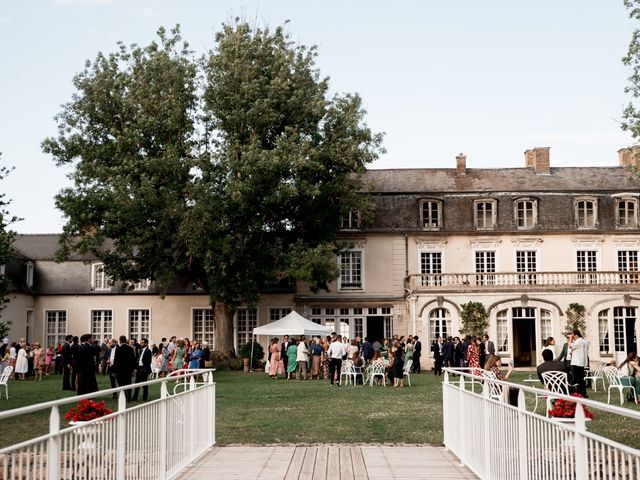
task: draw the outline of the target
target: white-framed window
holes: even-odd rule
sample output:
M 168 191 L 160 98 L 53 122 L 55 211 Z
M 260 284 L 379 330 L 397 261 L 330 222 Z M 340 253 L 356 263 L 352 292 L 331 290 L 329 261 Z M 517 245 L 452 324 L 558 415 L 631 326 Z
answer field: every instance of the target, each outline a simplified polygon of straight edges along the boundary
M 33 262 L 27 262 L 26 265 L 26 284 L 29 288 L 33 287 L 34 283 L 34 266 Z
M 425 200 L 421 202 L 421 220 L 422 228 L 428 230 L 437 230 L 442 228 L 442 202 L 437 200 Z
M 91 310 L 91 333 L 94 339 L 101 340 L 106 337 L 113 338 L 113 314 L 112 310 Z
M 420 251 L 420 270 L 422 277 L 422 285 L 427 286 L 437 286 L 442 285 L 442 278 L 441 274 L 443 270 L 443 256 L 442 252 L 436 251 Z
M 350 250 L 338 253 L 338 259 L 340 268 L 339 287 L 340 290 L 363 290 L 363 250 Z
M 599 344 L 599 353 L 610 354 L 609 329 L 609 310 L 608 309 L 598 312 L 598 322 Z
M 598 213 L 597 209 L 598 203 L 596 198 L 577 198 L 575 201 L 575 212 L 576 224 L 578 228 L 583 228 L 585 229 L 598 227 Z
M 497 224 L 497 201 L 494 199 L 482 199 L 474 201 L 474 221 L 476 229 L 481 230 L 491 230 L 496 228 Z
M 335 314 L 336 316 L 335 308 L 329 308 L 313 307 L 311 310 L 311 320 L 316 323 L 324 325 L 330 328 L 335 329 Z
M 361 216 L 359 211 L 352 211 L 350 210 L 347 214 L 341 217 L 341 229 L 346 230 L 359 230 L 361 227 Z
M 638 273 L 638 250 L 618 250 L 617 255 L 617 264 L 619 272 L 626 272 L 619 274 L 620 283 L 627 284 L 638 283 L 639 276 Z
M 616 224 L 618 228 L 626 229 L 629 228 L 638 228 L 638 198 L 626 197 L 624 198 L 616 198 Z
M 475 260 L 474 265 L 476 274 L 476 283 L 479 285 L 493 285 L 495 282 L 495 275 L 491 275 L 496 272 L 496 252 L 487 250 L 475 250 Z
M 516 227 L 519 229 L 530 229 L 536 227 L 537 223 L 537 200 L 528 198 L 519 199 L 514 202 L 514 215 Z
M 236 340 L 237 344 L 240 348 L 251 341 L 254 328 L 257 328 L 258 314 L 258 310 L 255 308 L 239 308 L 236 313 L 237 334 L 237 338 Z
M 133 283 L 133 290 L 136 291 L 145 291 L 149 289 L 151 283 L 150 279 L 141 279 L 140 281 Z
M 109 290 L 109 278 L 105 272 L 103 263 L 93 263 L 92 266 L 92 290 Z
M 215 347 L 214 342 L 214 317 L 212 308 L 194 308 L 192 311 L 192 338 L 200 342 L 207 341 L 212 351 Z
M 496 339 L 496 346 L 497 352 L 505 353 L 510 351 L 509 337 L 508 326 L 508 310 L 502 310 L 496 313 L 496 328 L 497 332 Z
M 291 313 L 292 309 L 291 307 L 270 307 L 269 310 L 269 322 L 273 322 L 279 320 L 284 317 L 290 313 Z
M 143 338 L 150 340 L 150 309 L 131 309 L 128 313 L 128 317 L 129 337 L 137 339 L 139 341 Z
M 45 348 L 63 343 L 64 339 L 67 334 L 67 312 L 63 310 L 45 310 L 45 326 L 46 330 L 45 337 Z
M 436 308 L 429 313 L 429 328 L 430 336 L 429 341 L 433 341 L 438 339 L 438 337 L 442 337 L 446 339 L 452 333 L 451 320 L 451 315 L 448 309 L 441 308 Z
M 576 267 L 578 272 L 597 272 L 597 250 L 576 250 Z M 595 274 L 580 273 L 578 276 L 578 284 L 590 284 L 597 283 L 597 275 Z
M 615 307 L 613 310 L 614 314 L 613 318 L 614 338 L 614 348 L 616 352 L 624 352 L 626 348 L 625 341 L 625 328 L 626 312 L 624 307 Z
M 516 252 L 516 271 L 519 273 L 518 278 L 519 285 L 536 284 L 536 275 L 531 273 L 523 273 L 526 272 L 537 272 L 537 251 L 533 250 L 520 250 Z
M 540 309 L 540 327 L 541 345 L 544 345 L 546 339 L 552 336 L 552 316 L 550 311 L 545 309 Z

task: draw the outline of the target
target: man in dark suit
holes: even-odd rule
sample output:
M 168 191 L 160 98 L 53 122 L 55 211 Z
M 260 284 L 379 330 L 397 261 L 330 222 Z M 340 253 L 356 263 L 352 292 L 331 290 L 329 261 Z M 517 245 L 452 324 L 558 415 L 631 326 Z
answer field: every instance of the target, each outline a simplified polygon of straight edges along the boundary
M 114 362 L 118 386 L 123 387 L 131 384 L 133 371 L 136 369 L 136 357 L 133 348 L 127 344 L 127 338 L 123 335 L 119 337 L 119 345 L 116 350 L 114 358 Z M 125 394 L 127 400 L 131 400 L 131 389 L 126 389 Z
M 483 335 L 483 342 L 485 346 L 485 353 L 488 355 L 495 355 L 495 349 L 494 342 L 490 341 L 489 338 L 488 334 Z
M 78 370 L 77 357 L 80 344 L 79 337 L 73 335 L 72 342 L 70 346 L 71 354 L 71 370 L 70 381 L 72 390 L 76 390 L 76 381 Z
M 140 340 L 139 349 L 136 366 L 136 374 L 135 383 L 141 383 L 146 382 L 151 371 L 151 367 L 152 355 L 151 351 L 148 347 L 148 340 L 144 338 Z M 145 401 L 148 399 L 148 386 L 142 386 L 143 391 L 142 400 Z M 133 394 L 132 400 L 137 401 L 139 393 L 140 387 L 136 387 Z
M 72 335 L 67 335 L 65 338 L 65 342 L 62 351 L 63 378 L 63 390 L 74 390 L 71 385 L 70 381 L 71 371 L 72 356 L 71 349 Z
M 447 337 L 443 344 L 443 353 L 444 367 L 450 368 L 454 366 L 454 346 L 453 341 L 451 337 Z
M 107 357 L 107 372 L 110 382 L 112 389 L 117 387 L 116 379 L 117 380 L 116 376 L 115 359 L 115 355 L 117 347 L 117 341 L 111 338 L 108 344 Z M 118 395 L 114 393 L 112 398 L 117 398 Z
M 92 338 L 91 334 L 84 334 L 80 339 L 80 344 L 77 351 L 76 358 L 76 366 L 75 370 L 77 377 L 77 394 L 81 395 L 95 392 L 99 390 L 96 378 L 96 356 L 100 351 L 100 347 L 92 342 Z
M 286 372 L 288 363 L 288 358 L 287 351 L 288 347 L 293 343 L 289 340 L 289 335 L 284 335 L 283 339 L 284 339 L 283 343 L 281 345 L 281 351 L 280 355 L 284 365 L 285 372 Z
M 414 336 L 414 349 L 412 358 L 413 362 L 412 366 L 414 373 L 421 373 L 421 369 L 420 362 L 422 346 L 418 336 Z
M 465 356 L 465 352 L 463 344 L 460 341 L 459 337 L 454 337 L 454 367 L 456 368 L 460 367 L 464 367 Z
M 563 372 L 568 374 L 569 371 L 566 367 L 564 361 L 554 360 L 553 353 L 551 350 L 547 349 L 542 351 L 543 363 L 537 366 L 536 370 L 540 381 L 544 386 L 544 382 L 542 377 L 542 373 L 546 372 L 555 371 Z M 566 395 L 570 392 L 565 392 Z

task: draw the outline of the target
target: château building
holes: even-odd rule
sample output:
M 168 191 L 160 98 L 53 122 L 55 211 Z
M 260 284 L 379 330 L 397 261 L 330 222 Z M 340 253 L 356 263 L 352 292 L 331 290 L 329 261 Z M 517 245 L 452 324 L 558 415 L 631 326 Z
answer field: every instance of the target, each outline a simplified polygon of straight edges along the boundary
M 458 335 L 462 305 L 470 301 L 482 302 L 489 315 L 489 333 L 499 354 L 521 367 L 538 363 L 544 338 L 553 335 L 561 346 L 568 305 L 575 302 L 585 306 L 591 360 L 620 358 L 637 349 L 638 316 L 640 309 L 638 258 L 640 247 L 639 203 L 640 180 L 632 178 L 630 166 L 637 165 L 636 149 L 620 149 L 618 167 L 551 167 L 549 147 L 526 150 L 523 168 L 489 169 L 467 168 L 465 155 L 457 156 L 455 168 L 369 170 L 363 175 L 374 206 L 372 218 L 364 224 L 356 211 L 341 220 L 341 237 L 349 248 L 337 257 L 342 272 L 328 292 L 313 293 L 303 282 L 282 285 L 265 292 L 257 308 L 240 308 L 235 319 L 235 341 L 239 347 L 250 339 L 251 328 L 279 319 L 294 309 L 352 339 L 357 336 L 375 339 L 397 335 L 419 334 L 425 349 L 436 336 Z M 54 261 L 59 235 L 17 235 L 14 260 L 4 268 L 13 282 L 11 300 L 1 319 L 14 321 L 11 336 L 56 343 L 67 333 L 81 334 L 88 331 L 98 338 L 123 334 L 157 340 L 174 335 L 213 341 L 213 322 L 207 294 L 179 278 L 162 299 L 152 281 L 130 285 L 109 280 L 96 258 L 73 256 L 61 264 Z

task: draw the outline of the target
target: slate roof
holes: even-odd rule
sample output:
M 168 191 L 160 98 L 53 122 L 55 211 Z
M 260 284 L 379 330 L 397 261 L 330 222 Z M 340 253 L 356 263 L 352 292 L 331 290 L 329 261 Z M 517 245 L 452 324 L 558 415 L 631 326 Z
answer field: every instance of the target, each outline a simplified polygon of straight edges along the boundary
M 56 251 L 59 249 L 59 242 L 60 234 L 17 234 L 13 246 L 14 250 L 32 260 L 54 260 Z M 82 255 L 72 252 L 68 260 L 91 260 L 96 258 L 91 255 Z
M 467 169 L 466 177 L 457 175 L 455 169 L 435 168 L 413 169 L 391 169 L 369 170 L 362 177 L 363 181 L 371 185 L 373 193 L 435 193 L 510 192 L 570 192 L 613 191 L 640 191 L 640 180 L 633 180 L 627 167 L 557 167 L 551 169 L 551 175 L 536 174 L 533 168 L 475 169 Z

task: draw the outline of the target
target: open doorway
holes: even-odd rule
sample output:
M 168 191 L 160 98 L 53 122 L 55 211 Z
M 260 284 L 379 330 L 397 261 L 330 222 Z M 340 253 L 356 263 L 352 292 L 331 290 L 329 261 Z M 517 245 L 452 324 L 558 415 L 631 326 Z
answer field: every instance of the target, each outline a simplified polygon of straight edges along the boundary
M 366 319 L 366 335 L 371 343 L 375 342 L 376 340 L 382 343 L 384 336 L 384 316 L 368 316 Z
M 534 309 L 526 308 L 515 308 L 513 312 L 513 344 L 514 366 L 518 367 L 529 366 L 535 366 L 536 352 L 535 317 L 535 313 Z

